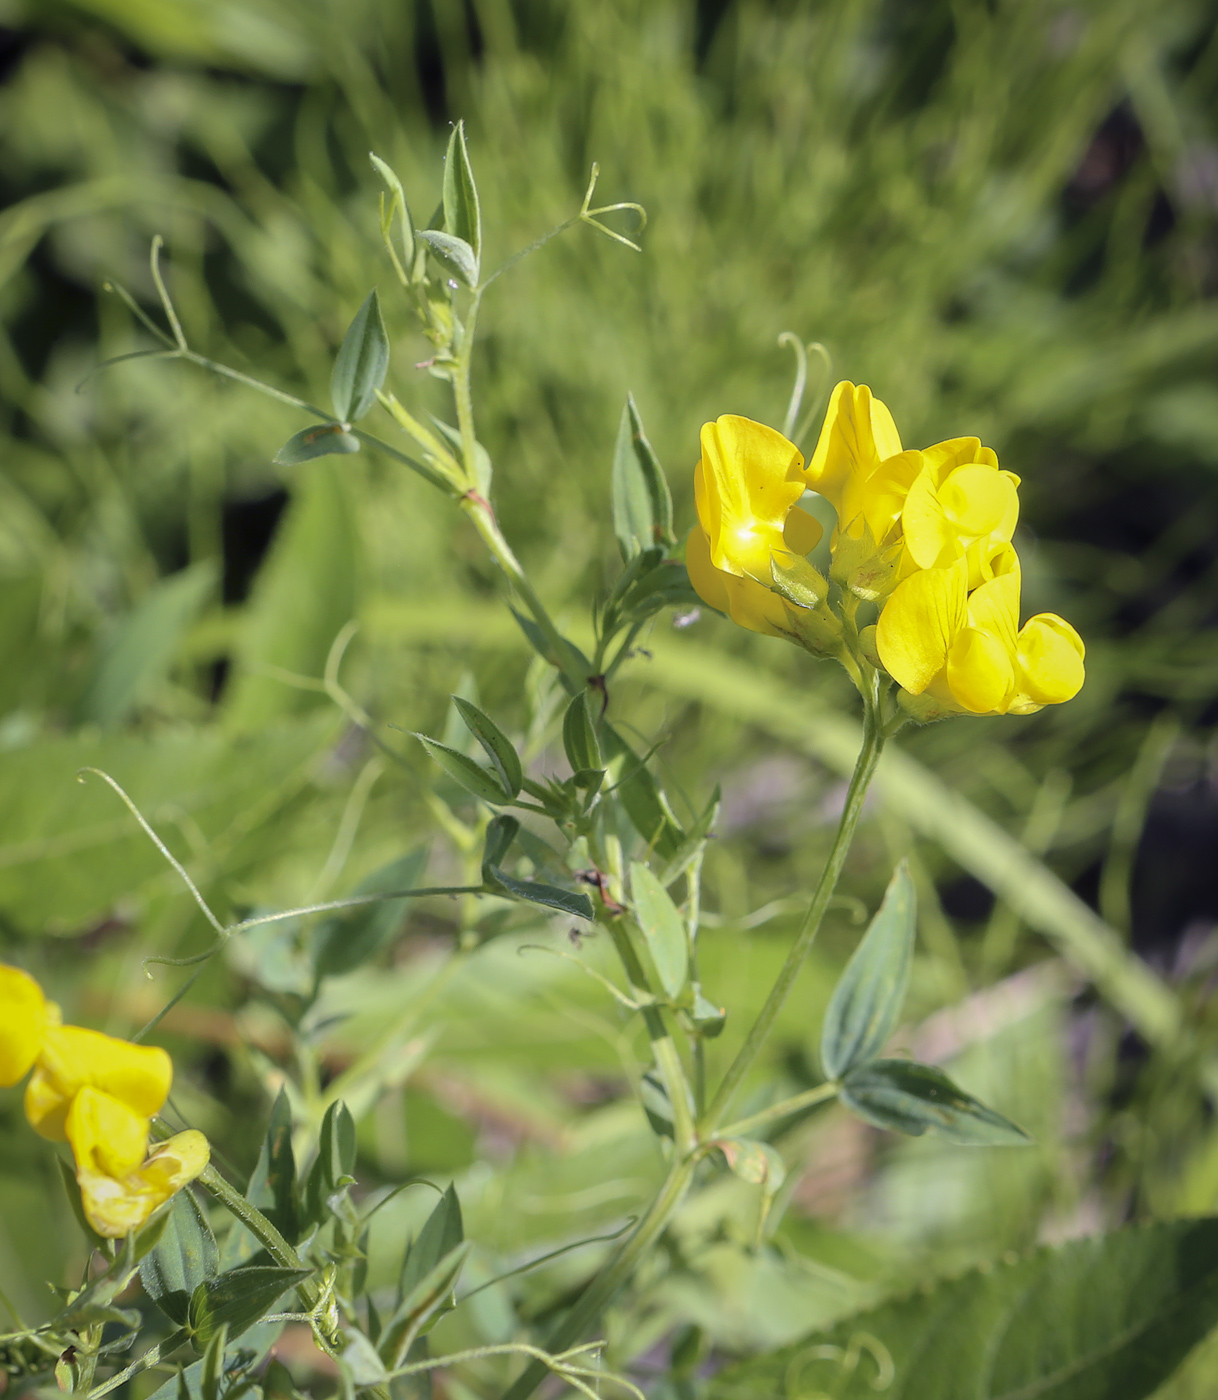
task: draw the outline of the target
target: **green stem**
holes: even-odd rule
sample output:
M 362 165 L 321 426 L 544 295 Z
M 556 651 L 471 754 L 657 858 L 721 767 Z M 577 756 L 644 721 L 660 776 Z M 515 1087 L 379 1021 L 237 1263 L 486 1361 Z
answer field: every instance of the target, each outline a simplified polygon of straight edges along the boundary
M 219 1174 L 215 1167 L 209 1163 L 198 1178 L 200 1184 L 214 1195 L 268 1251 L 275 1263 L 283 1267 L 298 1269 L 307 1266 L 293 1247 L 267 1218 Z M 319 1299 L 316 1288 L 303 1282 L 297 1290 L 306 1309 L 312 1309 Z
M 677 1160 L 653 1202 L 633 1233 L 626 1241 L 606 1269 L 598 1275 L 547 1340 L 545 1350 L 552 1354 L 560 1354 L 575 1343 L 630 1278 L 639 1262 L 662 1232 L 682 1201 L 692 1179 L 700 1155 L 696 1152 Z M 504 1395 L 503 1400 L 526 1400 L 549 1373 L 549 1366 L 535 1358 Z
M 874 774 L 884 744 L 884 736 L 876 704 L 865 696 L 863 742 L 849 786 L 844 808 L 832 846 L 800 929 L 768 997 L 719 1087 L 703 1120 L 711 1134 L 766 1041 L 803 965 L 833 894 L 851 844 L 869 784 Z
M 804 1110 L 835 1097 L 840 1089 L 836 1082 L 826 1082 L 717 1130 L 717 1137 L 735 1137 L 747 1134 L 755 1129 Z

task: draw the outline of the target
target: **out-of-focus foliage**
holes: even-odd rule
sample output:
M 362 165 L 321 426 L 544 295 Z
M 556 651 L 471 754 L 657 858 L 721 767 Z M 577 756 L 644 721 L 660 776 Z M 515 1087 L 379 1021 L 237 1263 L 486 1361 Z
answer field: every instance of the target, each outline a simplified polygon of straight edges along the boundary
M 441 735 L 451 690 L 477 698 L 551 769 L 561 760 L 549 705 L 474 535 L 424 483 L 369 453 L 276 469 L 270 459 L 301 421 L 291 410 L 183 365 L 138 360 L 85 380 L 99 361 L 149 344 L 106 280 L 155 305 L 146 247 L 163 234 L 170 283 L 192 345 L 316 403 L 325 400 L 333 355 L 370 284 L 379 284 L 393 354 L 389 385 L 413 411 L 441 405 L 377 236 L 374 150 L 394 166 L 423 217 L 452 119 L 465 118 L 492 267 L 576 210 L 594 160 L 606 200 L 639 200 L 650 215 L 639 257 L 577 228 L 522 263 L 488 293 L 474 376 L 501 521 L 545 598 L 577 619 L 616 561 L 608 486 L 621 404 L 632 389 L 687 526 L 698 425 L 724 411 L 780 423 L 792 370 L 780 331 L 823 342 L 837 375 L 874 385 L 914 443 L 976 432 L 1022 477 L 1028 610 L 1060 609 L 1088 640 L 1088 686 L 1074 703 L 1027 720 L 960 720 L 901 743 L 1088 895 L 1176 987 L 1190 1020 L 1188 1048 L 1149 1052 L 1008 905 L 992 902 L 899 805 L 877 803 L 853 858 L 848 889 L 875 908 L 895 855 L 909 853 L 923 911 L 909 1010 L 911 1047 L 1037 1135 L 1038 1147 L 1009 1155 L 882 1140 L 834 1109 L 787 1131 L 789 1173 L 773 1238 L 750 1255 L 756 1195 L 730 1176 L 677 1220 L 668 1274 L 615 1319 L 614 1346 L 643 1376 L 661 1367 L 675 1329 L 696 1322 L 724 1354 L 784 1344 L 918 1277 L 1137 1217 L 1202 1213 L 1218 1205 L 1218 1155 L 1195 1070 L 1214 1033 L 1211 736 L 1218 671 L 1218 301 L 1218 17 L 1212 3 L 691 0 L 412 0 L 4 0 L 0 131 L 0 930 L 76 1019 L 127 1034 L 162 1006 L 184 975 L 140 960 L 194 954 L 212 937 L 197 908 L 106 786 L 72 779 L 87 764 L 116 776 L 225 917 L 341 896 L 415 848 L 434 828 L 435 770 L 404 740 L 405 770 L 372 749 L 319 687 L 336 635 L 357 620 L 342 684 L 379 723 Z M 328 980 L 307 1026 L 319 1097 L 293 1106 L 302 1139 L 340 1094 L 356 1113 L 363 1184 L 456 1175 L 479 1282 L 558 1245 L 618 1228 L 657 1185 L 661 1162 L 624 1086 L 647 1066 L 609 997 L 560 958 L 566 925 L 439 899 L 364 933 L 380 960 Z M 780 962 L 795 909 L 826 845 L 840 778 L 743 702 L 746 681 L 817 711 L 849 702 L 845 686 L 792 651 L 703 618 L 689 644 L 718 654 L 717 688 L 691 697 L 663 631 L 621 676 L 612 702 L 654 741 L 693 811 L 721 779 L 725 802 L 706 877 L 719 927 L 704 936 L 700 973 L 710 996 L 732 995 L 734 1021 L 713 1053 L 724 1064 Z M 242 1173 L 253 1165 L 315 935 L 308 926 L 268 924 L 236 938 L 162 1024 L 180 1068 L 177 1106 Z M 36 1316 L 81 1246 L 9 1095 L 0 1110 L 0 1284 L 18 1308 Z M 439 1326 L 446 1346 L 495 1340 L 557 1306 L 605 1247 L 597 1243 L 492 1290 Z M 781 1024 L 768 1079 L 792 1094 L 814 1082 L 820 1016 L 859 926 L 843 906 Z M 381 1210 L 370 1268 L 387 1285 L 428 1204 L 409 1191 Z M 459 884 L 479 853 L 433 838 L 427 879 Z M 1211 1394 L 1218 1360 L 1210 1349 L 1166 1393 Z

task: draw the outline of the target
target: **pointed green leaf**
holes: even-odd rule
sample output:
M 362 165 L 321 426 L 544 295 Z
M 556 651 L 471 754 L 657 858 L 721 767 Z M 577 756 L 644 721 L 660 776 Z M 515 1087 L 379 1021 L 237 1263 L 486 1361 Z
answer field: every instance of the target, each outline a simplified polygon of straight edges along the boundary
M 371 163 L 381 176 L 395 198 L 396 204 L 391 204 L 390 213 L 395 206 L 401 214 L 402 224 L 403 270 L 410 276 L 415 254 L 415 236 L 413 223 L 400 179 L 388 164 L 374 153 L 369 152 Z M 383 232 L 388 237 L 389 229 L 385 228 Z
M 853 1068 L 842 1078 L 841 1101 L 861 1118 L 879 1127 L 917 1137 L 930 1130 L 958 1144 L 969 1146 L 1027 1146 L 1032 1140 L 1016 1125 L 963 1092 L 944 1073 L 936 1068 L 903 1060 L 875 1060 Z
M 523 780 L 523 772 L 518 754 L 510 741 L 488 716 L 475 705 L 460 696 L 455 695 L 450 698 L 469 729 L 490 758 L 506 792 L 513 797 L 519 793 Z
M 444 1312 L 452 1306 L 452 1293 L 473 1243 L 466 1239 L 452 1248 L 405 1293 L 393 1316 L 385 1325 L 378 1347 L 381 1357 L 396 1362 L 397 1354 L 404 1349 L 411 1339 L 419 1335 Z
M 592 717 L 587 690 L 582 690 L 570 702 L 564 716 L 562 735 L 565 752 L 573 772 L 577 774 L 586 770 L 600 770 L 604 766 L 598 737 Z
M 507 875 L 498 867 L 487 865 L 484 869 L 484 876 L 489 884 L 497 887 L 519 899 L 553 909 L 561 913 L 591 921 L 594 917 L 594 912 L 590 901 L 586 895 L 546 883 L 519 879 Z
M 464 754 L 422 734 L 416 734 L 427 750 L 449 777 L 475 796 L 489 803 L 502 804 L 510 800 L 510 795 L 501 784 L 497 777 Z
M 645 843 L 664 861 L 671 860 L 684 843 L 685 834 L 672 812 L 664 795 L 645 764 L 610 723 L 602 723 L 600 738 L 603 752 L 609 763 L 610 778 L 632 824 Z
M 476 263 L 480 258 L 482 233 L 479 200 L 468 154 L 463 121 L 458 122 L 451 135 L 446 153 L 442 200 L 445 231 L 468 244 L 472 251 Z
M 235 1269 L 198 1285 L 191 1296 L 189 1308 L 189 1325 L 195 1334 L 198 1345 L 205 1347 L 223 1326 L 233 1339 L 274 1309 L 280 1298 L 311 1274 L 313 1270 L 262 1266 L 253 1266 Z
M 384 1363 L 369 1338 L 357 1330 L 350 1329 L 346 1332 L 343 1348 L 340 1357 L 340 1364 L 347 1369 L 354 1389 L 358 1390 L 379 1384 L 385 1380 L 387 1373 Z
M 385 380 L 389 359 L 389 344 L 375 288 L 369 294 L 354 317 L 336 357 L 331 376 L 331 394 L 335 416 L 343 423 L 358 421 L 376 404 L 376 395 Z
M 484 872 L 487 867 L 496 868 L 500 866 L 517 835 L 521 829 L 519 821 L 514 817 L 506 814 L 499 814 L 490 821 L 486 829 L 482 862 Z
M 662 468 L 645 434 L 640 416 L 631 395 L 622 412 L 614 454 L 612 474 L 612 494 L 614 529 L 624 558 L 631 559 L 641 551 L 658 544 L 673 545 L 671 496 Z
M 246 1188 L 246 1199 L 263 1213 L 290 1242 L 296 1242 L 300 1233 L 299 1210 L 295 1159 L 292 1144 L 292 1118 L 287 1092 L 281 1088 L 274 1102 L 259 1156 Z
M 322 456 L 334 454 L 342 455 L 359 452 L 362 448 L 359 440 L 339 424 L 323 423 L 302 430 L 294 435 L 276 454 L 273 460 L 277 465 L 296 465 Z
M 200 1390 L 201 1400 L 220 1400 L 221 1387 L 224 1373 L 224 1355 L 228 1338 L 227 1323 L 223 1322 L 214 1331 L 206 1346 L 200 1378 Z
M 355 1123 L 343 1100 L 335 1100 L 326 1110 L 319 1133 L 318 1154 L 308 1174 L 304 1191 L 306 1216 L 311 1223 L 321 1223 L 332 1208 L 335 1198 L 353 1183 L 357 1149 Z
M 672 1139 L 674 1135 L 674 1115 L 670 1097 L 663 1079 L 653 1068 L 642 1074 L 639 1085 L 639 1093 L 643 1109 L 653 1131 L 658 1136 Z
M 426 243 L 443 268 L 459 279 L 463 284 L 472 289 L 478 285 L 479 261 L 470 244 L 463 239 L 435 229 L 427 229 L 418 231 L 418 237 Z
M 145 1291 L 167 1317 L 179 1326 L 186 1322 L 191 1297 L 199 1285 L 216 1276 L 219 1265 L 219 1252 L 214 1235 L 200 1207 L 189 1190 L 182 1190 L 173 1197 L 166 1213 L 166 1222 L 157 1246 L 140 1262 L 139 1273 Z
M 631 887 L 634 913 L 646 940 L 649 952 L 663 988 L 669 998 L 676 999 L 684 987 L 688 971 L 688 941 L 683 919 L 664 887 L 648 867 L 639 861 L 631 864 Z
M 906 1400 L 1148 1400 L 1218 1322 L 1218 1221 L 1213 1218 L 1134 1226 L 1056 1247 L 1042 1247 L 1021 1258 L 1009 1256 L 847 1317 L 792 1344 L 720 1371 L 709 1383 L 710 1400 L 751 1400 L 755 1397 L 831 1395 L 838 1400 L 874 1400 L 880 1395 Z
M 433 1208 L 418 1236 L 411 1244 L 406 1253 L 399 1281 L 399 1300 L 405 1299 L 445 1256 L 464 1240 L 463 1219 L 459 1199 L 451 1182 Z
M 916 893 L 904 860 L 896 868 L 879 909 L 838 982 L 825 1015 L 821 1039 L 821 1064 L 827 1079 L 838 1079 L 854 1066 L 876 1057 L 883 1049 L 896 1026 L 908 988 L 916 924 Z

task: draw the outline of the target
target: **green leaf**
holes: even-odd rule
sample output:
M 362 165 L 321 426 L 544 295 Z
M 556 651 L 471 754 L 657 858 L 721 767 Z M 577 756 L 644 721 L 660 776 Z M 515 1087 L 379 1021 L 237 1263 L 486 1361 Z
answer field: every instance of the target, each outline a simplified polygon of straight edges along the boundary
M 140 1262 L 139 1275 L 145 1291 L 167 1317 L 177 1325 L 185 1325 L 192 1295 L 201 1284 L 217 1275 L 219 1264 L 219 1250 L 210 1226 L 200 1207 L 189 1190 L 182 1190 L 173 1197 L 168 1209 L 166 1222 L 157 1246 Z
M 410 1295 L 418 1284 L 465 1238 L 460 1202 L 454 1186 L 450 1183 L 437 1202 L 416 1239 L 411 1243 L 404 1257 L 398 1292 L 400 1302 Z
M 614 529 L 624 558 L 631 559 L 642 551 L 658 544 L 672 545 L 675 541 L 672 530 L 672 504 L 667 482 L 657 457 L 645 434 L 640 416 L 632 396 L 628 397 L 621 416 L 612 469 L 612 498 Z
M 606 722 L 601 727 L 601 747 L 609 762 L 609 773 L 629 819 L 642 839 L 662 860 L 670 861 L 685 842 L 685 833 L 673 815 L 666 799 L 649 770 L 612 725 Z
M 404 1259 L 399 1284 L 397 1307 L 384 1325 L 378 1346 L 381 1357 L 393 1360 L 410 1336 L 418 1334 L 427 1322 L 453 1306 L 452 1291 L 471 1244 L 465 1241 L 460 1203 L 451 1183 L 433 1209 L 418 1237 L 410 1246 Z
M 200 1378 L 200 1390 L 201 1400 L 220 1400 L 220 1395 L 224 1372 L 224 1355 L 228 1339 L 228 1330 L 227 1323 L 221 1323 L 211 1336 L 206 1346 Z
M 292 436 L 276 454 L 273 460 L 277 465 L 296 465 L 322 456 L 351 454 L 361 451 L 361 442 L 338 423 L 321 423 L 302 430 Z
M 351 322 L 335 360 L 331 378 L 331 394 L 335 416 L 343 423 L 358 421 L 372 408 L 386 376 L 389 358 L 389 344 L 375 288 L 369 294 Z
M 896 1026 L 908 988 L 916 926 L 916 893 L 904 859 L 896 868 L 879 909 L 840 978 L 826 1012 L 822 1030 L 820 1054 L 823 1071 L 828 1079 L 838 1079 L 854 1066 L 873 1058 L 883 1049 Z
M 463 239 L 435 229 L 426 229 L 418 231 L 418 237 L 426 242 L 443 267 L 471 289 L 477 287 L 479 271 L 479 261 L 470 244 Z
M 79 720 L 106 725 L 115 724 L 128 717 L 156 685 L 166 679 L 181 642 L 214 591 L 219 573 L 213 561 L 206 561 L 160 580 L 116 627 L 96 665 L 77 708 Z
M 713 1144 L 722 1154 L 733 1174 L 750 1184 L 768 1187 L 771 1194 L 782 1184 L 786 1171 L 780 1155 L 771 1144 L 743 1138 L 714 1139 Z
M 489 803 L 502 804 L 510 800 L 511 796 L 500 782 L 498 778 L 466 755 L 420 733 L 415 736 L 422 742 L 427 751 L 449 777 L 475 796 Z
M 892 1400 L 1147 1400 L 1171 1375 L 1189 1352 L 1218 1322 L 1218 1219 L 1204 1219 L 1132 1227 L 1054 1248 L 1040 1248 L 1022 1259 L 1002 1260 L 843 1319 L 831 1329 L 720 1372 L 710 1383 L 711 1400 L 749 1400 L 761 1396 L 831 1395 L 838 1400 L 874 1400 L 878 1393 Z
M 634 861 L 631 865 L 631 887 L 634 913 L 646 940 L 649 952 L 662 986 L 670 999 L 677 999 L 684 987 L 688 972 L 688 938 L 682 917 L 662 884 L 647 866 Z
M 553 909 L 564 914 L 592 921 L 594 913 L 590 900 L 586 895 L 546 883 L 519 879 L 507 875 L 498 867 L 485 865 L 484 876 L 488 883 L 519 899 Z
M 917 1137 L 930 1130 L 958 1144 L 969 1146 L 1027 1146 L 1032 1140 L 1016 1125 L 963 1092 L 941 1070 L 906 1060 L 874 1060 L 851 1069 L 842 1079 L 841 1101 L 860 1117 L 874 1125 Z
M 353 1386 L 356 1390 L 379 1384 L 385 1380 L 387 1373 L 384 1363 L 369 1338 L 359 1331 L 353 1329 L 347 1331 L 339 1362 L 348 1372 Z
M 652 1129 L 657 1135 L 671 1139 L 675 1136 L 673 1108 L 666 1084 L 658 1072 L 651 1068 L 640 1077 L 639 1092 L 642 1107 Z
M 471 249 L 475 260 L 474 285 L 477 279 L 477 263 L 480 258 L 482 232 L 479 200 L 468 154 L 463 121 L 458 121 L 451 135 L 446 153 L 442 195 L 445 232 L 464 241 Z
M 505 791 L 514 798 L 519 792 L 523 781 L 523 773 L 519 757 L 512 743 L 485 713 L 469 701 L 454 694 L 451 699 L 469 729 L 490 758 Z
M 576 775 L 589 771 L 602 770 L 604 766 L 599 742 L 591 714 L 587 690 L 582 690 L 570 702 L 564 716 L 562 732 L 564 748 L 569 764 Z
M 515 817 L 505 814 L 498 814 L 488 824 L 485 836 L 482 864 L 484 873 L 488 867 L 493 868 L 499 867 L 520 830 L 520 823 Z
M 688 1015 L 698 1033 L 706 1039 L 716 1039 L 722 1032 L 726 1023 L 727 1015 L 726 1009 L 710 1001 L 704 994 L 700 986 L 695 983 L 693 1006 Z
M 300 1237 L 301 1227 L 295 1158 L 292 1143 L 292 1119 L 289 1098 L 282 1087 L 273 1104 L 259 1155 L 245 1191 L 245 1198 L 263 1213 L 288 1241 L 293 1243 Z M 225 1263 L 230 1267 L 249 1259 L 263 1247 L 244 1228 L 233 1228 L 225 1242 Z
M 222 1327 L 227 1327 L 229 1335 L 233 1339 L 274 1309 L 281 1297 L 312 1273 L 311 1269 L 268 1266 L 250 1266 L 233 1270 L 198 1285 L 190 1299 L 188 1322 L 199 1346 L 205 1347 Z
M 409 277 L 413 266 L 416 243 L 413 223 L 400 179 L 388 164 L 374 153 L 369 152 L 370 160 L 396 199 L 396 207 L 400 213 L 402 221 L 403 270 Z M 390 229 L 387 227 L 382 231 L 387 239 Z M 391 205 L 390 219 L 394 206 Z
M 309 1222 L 320 1224 L 332 1210 L 336 1200 L 354 1181 L 353 1175 L 357 1152 L 356 1130 L 353 1117 L 343 1100 L 335 1100 L 326 1110 L 319 1135 L 318 1153 L 306 1179 L 304 1193 L 305 1216 Z
M 314 938 L 316 971 L 319 977 L 341 975 L 371 960 L 398 931 L 402 923 L 404 900 L 386 900 L 354 909 L 349 914 L 325 920 L 317 926 Z M 411 889 L 419 882 L 427 861 L 427 849 L 424 845 L 378 869 L 355 888 L 354 895 L 371 895 Z

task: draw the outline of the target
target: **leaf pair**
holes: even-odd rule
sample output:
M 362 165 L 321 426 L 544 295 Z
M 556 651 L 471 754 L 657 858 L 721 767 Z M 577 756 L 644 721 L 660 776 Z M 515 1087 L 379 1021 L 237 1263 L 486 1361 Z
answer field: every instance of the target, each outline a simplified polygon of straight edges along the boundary
M 471 702 L 455 694 L 451 699 L 465 725 L 487 755 L 493 767 L 489 770 L 460 751 L 422 734 L 416 735 L 430 754 L 450 778 L 478 798 L 491 804 L 503 805 L 519 795 L 524 777 L 520 758 L 510 740 L 487 715 Z
M 587 895 L 544 882 L 516 878 L 505 873 L 500 866 L 520 830 L 520 823 L 512 816 L 501 814 L 488 823 L 482 866 L 483 881 L 489 890 L 565 914 L 591 921 L 595 912 Z
M 902 861 L 895 871 L 880 908 L 838 982 L 825 1015 L 821 1040 L 821 1065 L 828 1079 L 839 1082 L 841 1102 L 867 1122 L 914 1137 L 931 1130 L 961 1145 L 1024 1145 L 1030 1141 L 1020 1128 L 962 1091 L 940 1069 L 903 1060 L 876 1058 L 895 1030 L 909 985 L 916 923 L 916 896 L 906 862 Z

